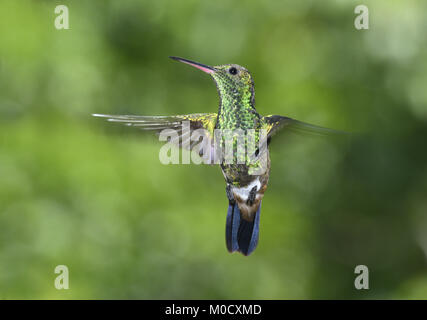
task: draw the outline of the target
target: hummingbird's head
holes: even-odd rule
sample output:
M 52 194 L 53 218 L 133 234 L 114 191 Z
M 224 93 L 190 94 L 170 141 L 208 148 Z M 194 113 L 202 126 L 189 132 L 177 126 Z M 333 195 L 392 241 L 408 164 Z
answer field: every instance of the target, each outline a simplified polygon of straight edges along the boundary
M 248 70 L 241 66 L 236 64 L 228 64 L 212 67 L 216 70 L 211 74 L 217 84 L 219 89 L 223 89 L 225 90 L 233 88 L 241 89 L 253 87 L 253 80 L 251 75 Z
M 215 81 L 221 98 L 226 97 L 231 98 L 235 97 L 237 99 L 248 99 L 253 107 L 254 103 L 254 83 L 250 72 L 242 66 L 235 64 L 228 64 L 216 66 L 213 67 L 185 59 L 176 57 L 169 57 L 175 60 L 188 64 L 201 70 L 211 75 L 214 80 Z

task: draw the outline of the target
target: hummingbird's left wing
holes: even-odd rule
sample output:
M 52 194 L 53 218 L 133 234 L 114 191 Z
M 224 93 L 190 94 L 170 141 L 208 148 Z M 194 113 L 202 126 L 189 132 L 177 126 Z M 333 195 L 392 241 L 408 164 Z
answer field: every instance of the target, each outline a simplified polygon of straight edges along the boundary
M 275 115 L 270 115 L 263 118 L 266 123 L 268 134 L 268 139 L 282 129 L 289 130 L 298 133 L 306 133 L 310 134 L 326 136 L 335 135 L 343 135 L 348 134 L 347 132 L 326 128 L 310 124 L 287 117 L 283 116 Z
M 159 135 L 163 129 L 171 129 L 175 131 L 177 135 L 176 137 L 170 140 L 170 142 L 180 147 L 183 147 L 188 150 L 192 150 L 195 145 L 199 144 L 199 141 L 195 141 L 191 139 L 193 132 L 198 129 L 205 129 L 199 131 L 203 136 L 209 139 L 209 143 L 213 141 L 214 132 L 217 116 L 215 113 L 201 113 L 197 114 L 180 115 L 168 116 L 148 116 L 124 115 L 92 114 L 96 117 L 106 118 L 110 122 L 122 123 L 128 126 L 136 127 L 145 130 L 155 131 Z

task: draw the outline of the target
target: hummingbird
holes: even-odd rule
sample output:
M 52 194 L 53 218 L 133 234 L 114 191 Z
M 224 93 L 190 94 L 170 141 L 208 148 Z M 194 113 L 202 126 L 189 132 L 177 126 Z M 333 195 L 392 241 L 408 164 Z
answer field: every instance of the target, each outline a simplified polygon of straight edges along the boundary
M 215 66 L 211 66 L 171 55 L 171 59 L 190 65 L 210 75 L 215 82 L 219 96 L 219 107 L 217 113 L 198 113 L 182 115 L 162 116 L 117 115 L 101 114 L 93 114 L 93 116 L 105 118 L 111 122 L 117 122 L 147 130 L 153 130 L 158 133 L 165 129 L 175 129 L 179 134 L 179 139 L 176 139 L 176 145 L 184 148 L 184 141 L 188 141 L 192 131 L 204 128 L 205 136 L 209 141 L 213 141 L 215 136 L 214 130 L 234 130 L 239 129 L 244 131 L 255 130 L 255 143 L 259 143 L 261 138 L 260 131 L 265 132 L 266 140 L 263 156 L 263 170 L 253 171 L 254 164 L 247 161 L 237 163 L 228 163 L 222 160 L 219 164 L 226 182 L 226 193 L 228 204 L 226 220 L 226 245 L 229 252 L 239 252 L 246 256 L 250 255 L 258 245 L 261 205 L 268 183 L 270 171 L 270 163 L 269 148 L 272 136 L 281 130 L 290 130 L 296 132 L 305 132 L 323 135 L 333 134 L 341 132 L 326 128 L 313 125 L 284 116 L 276 115 L 261 116 L 255 109 L 255 94 L 253 77 L 247 69 L 237 64 L 227 64 Z M 191 151 L 196 144 L 192 142 L 185 147 Z M 185 130 L 182 124 L 185 120 L 191 124 Z M 254 166 L 261 166 L 259 160 Z M 258 147 L 255 152 L 260 152 Z

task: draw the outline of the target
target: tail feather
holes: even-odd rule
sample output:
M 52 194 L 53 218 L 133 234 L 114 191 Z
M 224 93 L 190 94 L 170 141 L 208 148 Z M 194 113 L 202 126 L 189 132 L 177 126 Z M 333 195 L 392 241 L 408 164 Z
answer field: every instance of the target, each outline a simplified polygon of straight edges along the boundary
M 238 208 L 237 204 L 233 204 L 229 203 L 226 225 L 226 242 L 228 251 L 232 253 L 238 250 L 238 243 L 237 239 L 238 233 L 238 227 L 240 223 L 240 212 Z
M 261 203 L 259 206 L 256 213 L 253 221 L 248 221 L 242 218 L 237 203 L 233 204 L 229 204 L 226 225 L 226 239 L 227 249 L 231 252 L 238 251 L 247 256 L 253 252 L 258 244 L 259 232 L 260 213 Z

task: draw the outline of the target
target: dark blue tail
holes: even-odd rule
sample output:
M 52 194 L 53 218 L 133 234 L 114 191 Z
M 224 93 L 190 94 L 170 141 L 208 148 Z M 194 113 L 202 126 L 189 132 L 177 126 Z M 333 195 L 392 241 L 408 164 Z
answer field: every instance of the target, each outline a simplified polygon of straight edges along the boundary
M 242 218 L 237 203 L 229 204 L 226 222 L 226 243 L 228 251 L 231 252 L 238 251 L 247 256 L 252 253 L 255 249 L 258 243 L 259 233 L 259 227 L 261 202 L 256 213 L 253 221 L 248 221 Z

